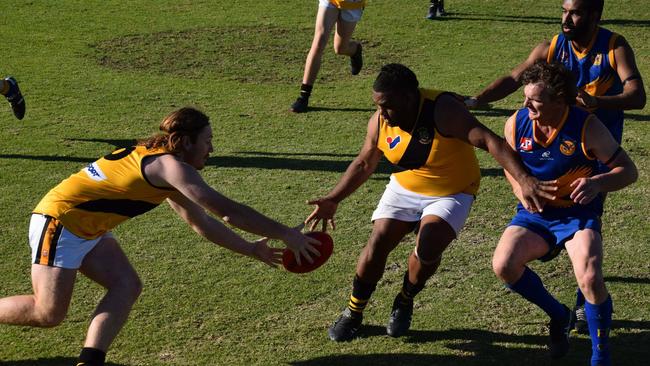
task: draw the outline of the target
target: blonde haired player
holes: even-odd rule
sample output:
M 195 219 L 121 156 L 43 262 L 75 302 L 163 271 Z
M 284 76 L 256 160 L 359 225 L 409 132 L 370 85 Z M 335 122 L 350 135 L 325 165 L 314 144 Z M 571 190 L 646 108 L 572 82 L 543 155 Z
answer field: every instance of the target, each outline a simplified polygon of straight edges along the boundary
M 144 140 L 134 147 L 120 149 L 99 159 L 60 183 L 44 197 L 34 210 L 30 224 L 29 237 L 32 250 L 32 279 L 34 294 L 0 298 L 0 323 L 41 327 L 53 327 L 62 322 L 68 311 L 76 276 L 78 272 L 108 289 L 92 316 L 78 365 L 103 365 L 107 349 L 126 321 L 132 306 L 141 292 L 142 283 L 111 231 L 119 223 L 153 209 L 165 200 L 198 234 L 223 247 L 274 266 L 280 263 L 282 250 L 269 247 L 266 238 L 251 242 L 245 240 L 206 212 L 221 218 L 229 224 L 248 232 L 283 241 L 298 257 L 303 256 L 311 262 L 311 253 L 319 253 L 313 246 L 317 241 L 301 234 L 299 230 L 285 226 L 240 203 L 234 202 L 213 189 L 203 180 L 199 173 L 212 151 L 212 131 L 208 116 L 193 108 L 182 108 L 167 115 L 159 126 L 163 134 Z

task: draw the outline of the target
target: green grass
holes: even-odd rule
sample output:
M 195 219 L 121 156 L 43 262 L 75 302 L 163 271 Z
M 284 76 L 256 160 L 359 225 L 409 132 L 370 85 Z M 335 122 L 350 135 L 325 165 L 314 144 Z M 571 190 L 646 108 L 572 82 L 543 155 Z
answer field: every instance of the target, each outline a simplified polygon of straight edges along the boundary
M 415 71 L 423 85 L 471 95 L 522 61 L 537 42 L 559 31 L 560 2 L 516 1 L 455 0 L 446 4 L 451 17 L 437 22 L 425 21 L 427 1 L 371 1 L 354 35 L 363 41 L 366 66 L 358 77 L 348 76 L 348 59 L 334 56 L 330 43 L 311 101 L 317 110 L 296 116 L 286 111 L 297 94 L 313 27 L 317 1 L 37 1 L 0 3 L 2 44 L 0 76 L 15 75 L 27 99 L 26 120 L 17 123 L 6 104 L 0 110 L 0 274 L 0 296 L 31 292 L 27 230 L 30 211 L 50 188 L 86 163 L 121 145 L 155 132 L 160 119 L 173 108 L 189 104 L 202 108 L 213 118 L 216 151 L 202 175 L 218 190 L 288 224 L 297 224 L 312 211 L 304 202 L 328 192 L 361 146 L 368 117 L 373 110 L 369 89 L 381 64 L 402 61 Z M 484 173 L 480 193 L 464 231 L 445 254 L 441 268 L 418 299 L 411 333 L 402 339 L 388 338 L 383 330 L 394 294 L 398 291 L 413 240 L 411 236 L 391 254 L 386 271 L 369 305 L 361 338 L 347 344 L 330 343 L 325 332 L 346 302 L 357 256 L 371 229 L 369 218 L 388 178 L 386 165 L 339 208 L 334 253 L 327 265 L 310 275 L 294 275 L 231 253 L 200 239 L 165 205 L 114 230 L 146 286 L 128 321 L 108 355 L 113 365 L 517 365 L 547 365 L 545 315 L 517 296 L 505 291 L 491 271 L 491 254 L 516 202 L 495 162 L 483 152 L 478 153 Z M 604 217 L 605 273 L 615 304 L 612 344 L 616 365 L 645 365 L 650 337 L 650 228 L 645 213 L 649 212 L 650 107 L 628 113 L 623 143 L 641 171 L 638 183 L 609 197 Z M 104 291 L 80 275 L 67 321 L 53 329 L 0 326 L 0 365 L 71 365 L 81 347 L 90 313 Z M 624 35 L 634 49 L 641 74 L 650 79 L 650 6 L 645 2 L 624 0 L 606 3 L 605 26 Z M 532 265 L 562 302 L 572 303 L 576 284 L 566 255 L 550 263 Z M 476 116 L 499 133 L 506 117 L 522 102 L 518 92 Z M 573 337 L 573 350 L 558 365 L 586 364 L 591 351 L 588 337 Z

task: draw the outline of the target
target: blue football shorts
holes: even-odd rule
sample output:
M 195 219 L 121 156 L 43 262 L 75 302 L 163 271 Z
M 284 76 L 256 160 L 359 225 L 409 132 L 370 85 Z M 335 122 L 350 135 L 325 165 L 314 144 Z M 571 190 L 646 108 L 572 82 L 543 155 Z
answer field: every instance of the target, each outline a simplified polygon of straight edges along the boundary
M 601 222 L 600 215 L 590 210 L 582 209 L 576 209 L 548 210 L 551 212 L 535 213 L 530 213 L 520 206 L 516 214 L 511 221 L 508 226 L 517 226 L 525 228 L 539 235 L 545 240 L 549 247 L 549 253 L 538 259 L 544 262 L 548 261 L 556 257 L 564 247 L 565 243 L 573 238 L 574 234 L 580 230 L 591 229 L 601 234 Z

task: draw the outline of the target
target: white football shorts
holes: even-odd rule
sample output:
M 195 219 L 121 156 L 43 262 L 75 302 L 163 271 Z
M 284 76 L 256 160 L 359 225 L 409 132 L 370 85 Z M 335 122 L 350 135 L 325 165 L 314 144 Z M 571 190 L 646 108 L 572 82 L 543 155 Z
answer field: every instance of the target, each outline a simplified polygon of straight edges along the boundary
M 29 233 L 29 241 L 32 252 L 32 263 L 69 269 L 78 269 L 86 255 L 104 238 L 113 238 L 113 234 L 109 232 L 95 239 L 88 240 L 77 236 L 69 231 L 56 219 L 47 215 L 37 214 L 32 214 L 30 222 Z
M 466 193 L 462 193 L 446 196 L 431 196 L 423 195 L 407 190 L 400 185 L 392 175 L 375 210 L 372 215 L 372 221 L 385 218 L 394 219 L 407 222 L 416 222 L 421 220 L 424 216 L 433 215 L 440 217 L 450 225 L 458 235 L 465 223 L 474 201 L 474 196 Z
M 340 17 L 343 21 L 350 22 L 355 22 L 353 23 L 359 22 L 361 18 L 363 13 L 363 9 L 354 9 L 352 10 L 340 9 Z M 327 0 L 319 0 L 319 7 L 334 8 L 336 9 L 336 6 L 335 6 Z

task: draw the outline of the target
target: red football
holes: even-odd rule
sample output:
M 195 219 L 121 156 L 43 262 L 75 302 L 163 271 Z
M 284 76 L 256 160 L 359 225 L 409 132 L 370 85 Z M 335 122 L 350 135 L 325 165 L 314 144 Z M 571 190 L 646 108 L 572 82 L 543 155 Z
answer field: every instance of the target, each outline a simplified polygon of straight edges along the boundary
M 312 255 L 313 263 L 309 263 L 305 257 L 301 258 L 301 265 L 297 264 L 294 253 L 288 248 L 283 251 L 283 266 L 289 271 L 295 273 L 305 273 L 313 271 L 323 265 L 330 257 L 333 251 L 333 240 L 331 236 L 324 232 L 309 232 L 304 234 L 321 242 L 321 245 L 315 245 L 315 248 L 320 252 L 320 256 Z

